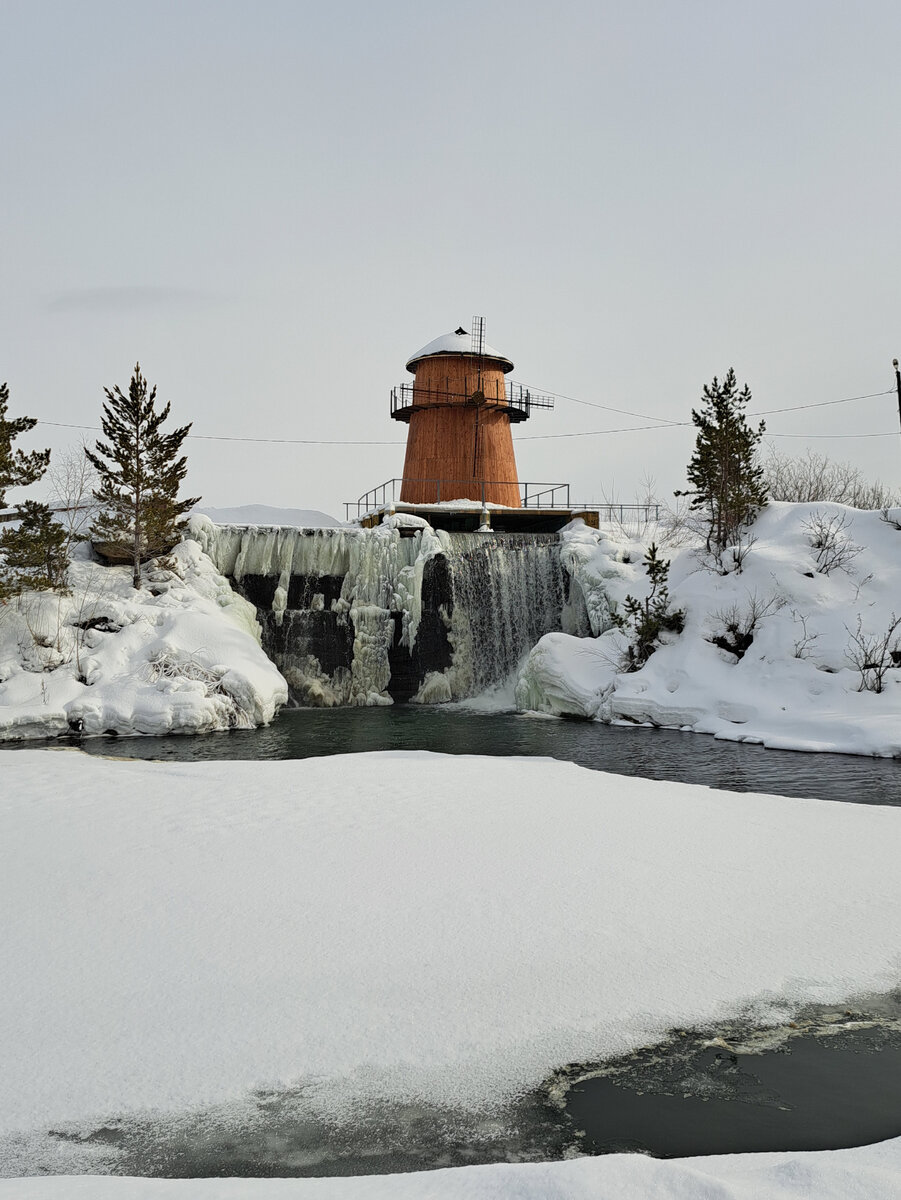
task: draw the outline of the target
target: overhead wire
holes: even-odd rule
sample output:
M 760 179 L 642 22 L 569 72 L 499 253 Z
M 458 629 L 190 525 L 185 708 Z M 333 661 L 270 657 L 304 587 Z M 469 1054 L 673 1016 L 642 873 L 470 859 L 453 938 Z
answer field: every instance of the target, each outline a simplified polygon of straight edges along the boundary
M 349 440 L 278 438 L 240 437 L 236 436 L 192 434 L 188 433 L 186 438 L 196 440 L 208 440 L 249 443 L 314 445 L 360 445 L 364 446 L 383 445 L 404 445 L 405 441 L 397 440 L 386 441 L 364 440 Z M 101 427 L 48 421 L 38 418 L 37 424 L 55 427 L 75 429 L 98 432 L 102 432 Z
M 628 432 L 647 431 L 691 426 L 691 421 L 675 421 L 602 404 L 556 393 L 546 393 L 560 399 L 601 410 L 655 422 L 655 424 L 563 433 L 517 436 L 517 442 L 600 436 Z M 255 444 L 357 446 L 405 446 L 405 440 L 339 439 L 305 439 L 285 437 L 246 437 L 227 435 L 210 435 L 189 433 L 188 439 Z M 766 410 L 755 410 L 747 415 L 757 417 L 838 405 L 894 394 L 895 388 L 879 392 Z M 778 433 L 767 431 L 767 437 L 822 439 L 853 439 L 897 436 L 896 432 L 833 434 Z M 38 418 L 36 423 L 52 427 L 75 429 L 93 432 L 102 432 L 101 427 L 50 421 Z
M 786 412 L 830 406 L 889 395 L 895 393 L 895 389 L 891 388 L 881 392 L 861 395 L 834 400 L 767 410 L 755 410 L 748 414 L 754 416 L 762 416 Z
M 836 405 L 893 394 L 896 389 L 890 388 L 885 391 L 813 403 L 789 406 L 767 410 L 751 410 L 747 415 L 754 416 L 762 416 L 786 412 Z M 573 402 L 577 404 L 615 413 L 668 424 L 687 424 L 690 422 L 674 422 L 666 418 L 610 406 L 596 402 L 552 392 L 545 393 L 557 399 Z

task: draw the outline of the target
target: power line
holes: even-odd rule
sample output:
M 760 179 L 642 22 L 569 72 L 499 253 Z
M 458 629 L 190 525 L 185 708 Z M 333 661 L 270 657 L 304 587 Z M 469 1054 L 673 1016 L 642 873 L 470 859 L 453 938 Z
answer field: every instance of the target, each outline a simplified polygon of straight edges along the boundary
M 895 389 L 889 389 L 878 393 L 873 393 L 814 403 L 789 406 L 768 410 L 750 410 L 748 416 L 763 416 L 779 413 L 803 410 L 848 403 L 893 394 Z M 660 422 L 661 426 L 665 424 L 687 424 L 687 422 L 674 422 L 669 419 L 614 407 L 558 393 L 547 392 L 557 399 L 564 400 L 610 412 Z
M 195 440 L 211 440 L 244 443 L 322 445 L 363 445 L 367 446 L 384 445 L 405 445 L 404 441 L 329 440 L 323 439 L 267 438 L 216 435 L 188 434 L 187 438 Z M 38 419 L 37 424 L 42 425 L 98 432 L 102 432 L 101 427 L 55 422 Z
M 622 427 L 613 429 L 541 435 L 532 435 L 516 438 L 517 442 L 536 440 L 546 440 L 590 436 L 637 431 L 658 430 L 677 427 L 685 427 L 691 424 L 690 422 L 670 422 L 664 425 Z
M 882 392 L 844 398 L 836 400 L 826 401 L 769 410 L 756 410 L 748 414 L 754 416 L 763 416 L 772 414 L 816 408 L 841 404 L 893 394 L 894 388 Z
M 650 420 L 668 424 L 673 423 L 669 419 L 609 406 L 586 400 L 557 393 L 549 392 L 555 399 L 563 400 L 613 413 L 635 417 L 645 420 Z
M 550 392 L 559 399 L 610 412 L 656 422 L 652 425 L 632 426 L 600 430 L 516 437 L 516 441 L 553 440 L 607 435 L 620 433 L 684 427 L 691 425 L 690 421 L 675 421 Z M 317 439 L 244 437 L 224 435 L 187 434 L 188 439 L 254 444 L 346 446 L 405 446 L 405 440 Z M 894 388 L 883 391 L 832 400 L 751 412 L 749 416 L 764 416 L 844 404 L 894 394 Z M 895 436 L 893 433 L 847 434 L 783 434 L 767 431 L 768 437 L 805 438 L 815 439 L 830 438 L 867 438 Z M 48 421 L 38 418 L 38 424 L 61 428 L 67 428 L 102 433 L 101 427 Z
M 805 434 L 773 433 L 766 431 L 766 438 L 801 438 L 807 440 L 832 439 L 840 439 L 845 440 L 865 438 L 894 437 L 898 436 L 897 431 L 875 433 L 851 434 Z
M 690 422 L 673 422 L 666 426 L 638 426 L 571 433 L 517 437 L 517 442 L 563 438 L 586 437 L 625 432 L 653 430 L 688 426 Z M 809 440 L 828 438 L 841 440 L 865 438 L 898 437 L 897 431 L 870 433 L 838 434 L 776 433 L 766 430 L 765 438 L 798 438 Z

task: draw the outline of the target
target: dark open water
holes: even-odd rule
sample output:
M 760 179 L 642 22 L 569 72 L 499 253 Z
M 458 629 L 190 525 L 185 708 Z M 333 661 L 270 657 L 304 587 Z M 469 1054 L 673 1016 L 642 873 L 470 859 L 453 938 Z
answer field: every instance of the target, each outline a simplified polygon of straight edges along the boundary
M 677 731 L 542 718 L 513 713 L 482 713 L 455 706 L 399 705 L 373 708 L 303 709 L 284 710 L 269 728 L 192 737 L 84 739 L 80 744 L 87 753 L 163 760 L 200 761 L 214 759 L 288 759 L 377 750 L 424 750 L 455 754 L 546 756 L 572 761 L 588 768 L 642 777 L 703 784 L 717 788 L 887 805 L 901 805 L 901 760 L 768 750 L 756 745 L 718 741 L 710 737 Z

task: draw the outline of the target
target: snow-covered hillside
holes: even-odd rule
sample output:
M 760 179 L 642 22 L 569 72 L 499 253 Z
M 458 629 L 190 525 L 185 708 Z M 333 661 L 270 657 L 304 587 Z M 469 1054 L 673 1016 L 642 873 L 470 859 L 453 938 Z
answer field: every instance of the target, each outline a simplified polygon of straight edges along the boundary
M 76 548 L 76 560 L 69 566 L 69 593 L 27 593 L 0 607 L 0 739 L 56 736 L 72 730 L 87 733 L 195 733 L 266 724 L 288 697 L 285 682 L 262 650 L 254 607 L 237 595 L 195 543 L 189 540 L 172 550 L 172 570 L 145 570 L 146 586 L 136 591 L 131 584 L 131 567 L 106 567 L 93 563 L 86 547 Z
M 662 546 L 662 555 L 672 560 L 669 579 L 672 606 L 685 610 L 685 631 L 666 638 L 644 667 L 632 673 L 623 672 L 624 633 L 611 627 L 611 608 L 621 608 L 627 593 L 643 599 L 649 588 L 642 561 L 647 541 L 640 544 L 608 528 L 598 533 L 579 523 L 564 535 L 563 557 L 583 588 L 596 638 L 576 639 L 561 633 L 546 635 L 532 651 L 516 690 L 519 706 L 546 712 L 671 726 L 774 747 L 883 755 L 901 755 L 901 667 L 895 667 L 891 651 L 901 646 L 901 627 L 889 632 L 901 609 L 901 529 L 878 514 L 831 504 L 801 505 L 772 503 L 764 510 L 746 539 L 747 552 L 739 570 L 731 554 L 719 565 L 698 549 Z M 741 656 L 713 643 L 715 637 L 742 650 L 742 634 L 752 638 Z M 861 684 L 875 684 L 876 671 L 884 669 L 881 694 Z

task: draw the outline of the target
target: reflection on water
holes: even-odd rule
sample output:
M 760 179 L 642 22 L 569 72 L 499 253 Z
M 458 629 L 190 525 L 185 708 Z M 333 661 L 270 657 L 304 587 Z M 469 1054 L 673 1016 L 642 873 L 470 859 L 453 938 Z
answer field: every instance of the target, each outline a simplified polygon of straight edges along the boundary
M 901 805 L 901 762 L 892 759 L 768 750 L 756 745 L 718 741 L 710 737 L 676 731 L 544 718 L 514 713 L 482 713 L 456 706 L 397 706 L 388 707 L 284 710 L 269 728 L 191 737 L 86 739 L 80 744 L 87 753 L 162 760 L 195 761 L 218 759 L 288 759 L 377 750 L 424 750 L 455 754 L 546 756 L 571 761 L 588 768 L 635 776 L 703 784 L 717 788 L 887 805 Z

